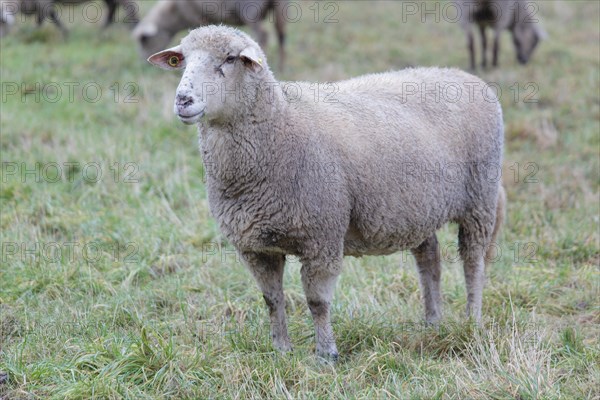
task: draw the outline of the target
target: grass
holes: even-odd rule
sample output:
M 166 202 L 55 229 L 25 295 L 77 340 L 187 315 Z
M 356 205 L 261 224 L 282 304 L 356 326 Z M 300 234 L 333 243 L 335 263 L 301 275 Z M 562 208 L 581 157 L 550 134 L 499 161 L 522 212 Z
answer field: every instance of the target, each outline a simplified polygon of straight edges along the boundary
M 208 211 L 195 129 L 178 123 L 170 110 L 179 75 L 153 69 L 138 59 L 126 28 L 118 25 L 104 31 L 76 17 L 67 42 L 50 23 L 36 30 L 32 19 L 21 23 L 0 44 L 2 90 L 0 156 L 1 160 L 0 391 L 1 399 L 228 398 L 452 398 L 505 399 L 600 398 L 599 217 L 600 74 L 599 29 L 600 5 L 594 1 L 540 1 L 540 14 L 549 35 L 527 67 L 517 65 L 508 34 L 502 36 L 501 69 L 478 71 L 481 77 L 500 86 L 507 130 L 503 179 L 508 195 L 508 214 L 497 261 L 490 266 L 484 297 L 484 329 L 472 327 L 462 318 L 465 296 L 461 265 L 456 260 L 456 226 L 444 227 L 439 235 L 445 253 L 443 284 L 445 322 L 438 330 L 423 326 L 418 280 L 412 258 L 406 253 L 385 257 L 348 258 L 336 292 L 332 318 L 342 360 L 336 365 L 323 364 L 314 357 L 313 329 L 300 284 L 298 263 L 291 259 L 285 274 L 287 308 L 294 353 L 280 356 L 270 345 L 266 307 L 251 277 L 222 238 Z M 391 1 L 319 3 L 319 23 L 315 23 L 314 2 L 301 2 L 303 16 L 289 27 L 289 64 L 281 79 L 325 81 L 416 65 L 467 66 L 464 35 L 456 24 L 404 14 L 401 3 Z M 337 9 L 337 23 L 324 23 L 324 18 Z M 273 62 L 277 59 L 274 39 L 267 52 Z M 524 101 L 535 90 L 535 103 Z M 140 2 L 144 13 L 153 4 Z

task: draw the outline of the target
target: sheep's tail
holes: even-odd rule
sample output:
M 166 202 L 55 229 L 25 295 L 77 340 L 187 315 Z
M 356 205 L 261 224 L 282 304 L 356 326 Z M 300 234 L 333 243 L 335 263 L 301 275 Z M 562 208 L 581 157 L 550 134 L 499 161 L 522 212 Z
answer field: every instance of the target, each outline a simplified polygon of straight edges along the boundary
M 497 205 L 496 210 L 496 218 L 494 226 L 490 243 L 487 250 L 485 260 L 487 265 L 490 261 L 494 259 L 494 254 L 497 250 L 498 246 L 496 241 L 499 233 L 503 224 L 505 219 L 506 207 L 506 194 L 504 189 L 502 185 L 499 186 Z

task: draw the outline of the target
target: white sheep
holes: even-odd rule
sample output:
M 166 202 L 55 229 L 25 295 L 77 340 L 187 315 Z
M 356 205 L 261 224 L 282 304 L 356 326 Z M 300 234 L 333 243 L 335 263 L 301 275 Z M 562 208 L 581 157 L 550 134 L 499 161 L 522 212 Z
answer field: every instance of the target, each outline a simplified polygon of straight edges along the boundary
M 485 257 L 501 223 L 505 198 L 499 174 L 503 148 L 503 119 L 499 102 L 480 79 L 455 69 L 423 68 L 363 76 L 318 89 L 313 84 L 276 82 L 262 50 L 250 37 L 236 29 L 222 26 L 208 26 L 191 31 L 178 46 L 151 56 L 148 62 L 166 69 L 185 69 L 176 93 L 174 111 L 185 124 L 198 124 L 201 150 L 206 171 L 209 206 L 225 237 L 236 249 L 256 279 L 269 309 L 274 346 L 282 351 L 291 350 L 286 323 L 282 280 L 286 254 L 300 258 L 302 282 L 315 327 L 317 355 L 336 359 L 338 354 L 330 321 L 330 307 L 343 256 L 382 255 L 409 248 L 414 254 L 419 271 L 427 322 L 437 323 L 441 316 L 440 274 L 441 266 L 436 231 L 447 222 L 459 223 L 459 247 L 464 264 L 467 292 L 467 314 L 479 322 L 481 315 Z
M 500 35 L 503 30 L 511 30 L 518 60 L 522 64 L 526 64 L 529 60 L 539 42 L 547 36 L 539 23 L 538 5 L 530 0 L 455 0 L 460 12 L 460 23 L 467 35 L 467 44 L 470 56 L 470 64 L 473 71 L 476 67 L 474 37 L 472 30 L 473 24 L 477 24 L 480 31 L 482 50 L 482 68 L 487 67 L 487 46 L 486 27 L 491 27 L 494 31 L 493 55 L 492 66 L 497 67 L 500 42 Z
M 133 32 L 133 36 L 138 43 L 142 56 L 146 58 L 167 46 L 175 35 L 180 31 L 204 25 L 222 23 L 239 26 L 248 24 L 254 32 L 260 44 L 264 49 L 268 36 L 261 23 L 272 10 L 279 43 L 279 68 L 282 69 L 285 61 L 285 30 L 286 22 L 285 13 L 287 0 L 190 0 L 186 1 L 170 0 L 160 0 L 140 22 Z

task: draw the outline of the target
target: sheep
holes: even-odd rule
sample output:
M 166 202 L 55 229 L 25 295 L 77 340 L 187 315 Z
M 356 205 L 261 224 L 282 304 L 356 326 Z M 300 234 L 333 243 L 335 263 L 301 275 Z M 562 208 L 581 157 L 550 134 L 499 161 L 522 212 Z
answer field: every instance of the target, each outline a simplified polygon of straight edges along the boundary
M 175 97 L 174 111 L 184 124 L 198 124 L 200 151 L 204 162 L 209 208 L 225 238 L 233 245 L 259 285 L 270 314 L 273 347 L 285 352 L 292 349 L 287 330 L 282 282 L 286 254 L 296 256 L 302 262 L 301 281 L 315 326 L 317 355 L 335 361 L 338 353 L 330 320 L 330 306 L 344 256 L 385 255 L 407 248 L 413 252 L 419 273 L 427 323 L 438 324 L 441 317 L 440 273 L 441 263 L 436 231 L 449 221 L 459 223 L 459 248 L 464 264 L 467 292 L 467 316 L 478 322 L 481 318 L 484 266 L 502 222 L 505 199 L 498 172 L 503 152 L 503 114 L 496 96 L 481 90 L 488 87 L 478 78 L 456 69 L 420 68 L 364 76 L 333 84 L 320 90 L 306 82 L 277 83 L 258 44 L 240 30 L 223 26 L 205 26 L 192 31 L 176 46 L 149 57 L 149 63 L 168 70 L 184 69 Z M 431 88 L 443 85 L 443 97 Z
M 539 42 L 547 36 L 537 19 L 537 4 L 528 0 L 456 0 L 456 4 L 460 12 L 460 23 L 467 36 L 467 44 L 470 57 L 471 70 L 476 70 L 476 61 L 474 39 L 472 28 L 473 23 L 478 25 L 481 37 L 482 51 L 482 67 L 487 69 L 487 46 L 486 27 L 491 27 L 494 31 L 493 56 L 492 65 L 497 68 L 500 43 L 500 35 L 503 30 L 511 31 L 519 63 L 523 65 L 528 62 Z
M 15 2 L 9 2 L 5 0 L 0 0 L 0 37 L 2 37 L 9 33 L 11 27 L 14 23 L 15 19 L 15 15 L 17 7 Z
M 57 13 L 56 4 L 67 4 L 71 5 L 86 2 L 90 0 L 21 0 L 20 11 L 26 15 L 37 15 L 37 23 L 40 27 L 45 19 L 49 17 L 66 38 L 68 35 L 68 31 L 59 18 L 60 13 Z M 134 0 L 104 0 L 108 8 L 108 14 L 104 24 L 105 29 L 113 22 L 118 5 L 122 7 L 126 13 L 125 22 L 133 26 L 138 23 L 137 11 L 138 7 Z
M 268 35 L 261 25 L 261 21 L 267 17 L 268 12 L 272 10 L 279 43 L 279 71 L 283 70 L 285 59 L 285 29 L 286 21 L 284 13 L 288 0 L 192 0 L 188 1 L 166 0 L 160 0 L 141 21 L 133 32 L 133 37 L 138 43 L 140 51 L 144 59 L 166 47 L 177 33 L 183 30 L 213 23 L 223 23 L 231 25 L 249 25 L 254 32 L 262 48 L 266 45 Z

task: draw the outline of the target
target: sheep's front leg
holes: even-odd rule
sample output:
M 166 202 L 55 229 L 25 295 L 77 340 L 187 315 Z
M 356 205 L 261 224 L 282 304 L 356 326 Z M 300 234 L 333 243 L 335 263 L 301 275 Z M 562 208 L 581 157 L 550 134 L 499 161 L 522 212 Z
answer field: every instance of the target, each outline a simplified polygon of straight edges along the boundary
M 269 311 L 270 316 L 271 332 L 274 347 L 283 352 L 293 350 L 288 335 L 285 310 L 285 300 L 283 290 L 283 276 L 285 261 L 285 256 L 281 255 L 270 255 L 254 253 L 242 253 L 241 257 L 252 273 L 257 282 Z
M 105 29 L 113 23 L 117 7 L 116 0 L 105 0 L 106 5 L 107 3 L 108 9 L 108 14 L 103 26 L 103 29 Z
M 418 270 L 421 284 L 422 295 L 425 307 L 426 322 L 430 324 L 438 324 L 441 318 L 441 296 L 440 291 L 441 269 L 441 260 L 438 241 L 435 234 L 420 244 L 417 248 L 411 250 L 416 260 Z
M 304 260 L 301 272 L 303 286 L 308 305 L 314 322 L 316 339 L 316 352 L 318 356 L 335 361 L 338 359 L 338 353 L 330 320 L 330 308 L 333 297 L 336 282 L 341 270 L 342 262 L 341 258 L 333 260 L 312 260 L 308 261 Z

